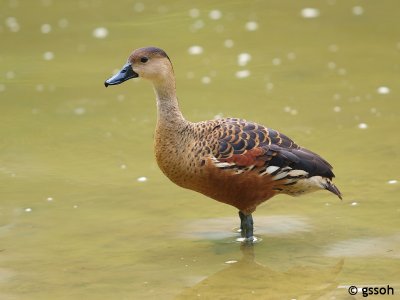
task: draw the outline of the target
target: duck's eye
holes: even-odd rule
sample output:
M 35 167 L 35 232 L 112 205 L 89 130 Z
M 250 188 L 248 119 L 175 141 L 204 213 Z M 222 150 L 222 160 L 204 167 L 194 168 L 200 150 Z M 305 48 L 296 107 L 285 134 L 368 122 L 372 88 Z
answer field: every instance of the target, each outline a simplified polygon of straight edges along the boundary
M 141 57 L 140 61 L 143 63 L 146 63 L 149 59 L 146 57 Z

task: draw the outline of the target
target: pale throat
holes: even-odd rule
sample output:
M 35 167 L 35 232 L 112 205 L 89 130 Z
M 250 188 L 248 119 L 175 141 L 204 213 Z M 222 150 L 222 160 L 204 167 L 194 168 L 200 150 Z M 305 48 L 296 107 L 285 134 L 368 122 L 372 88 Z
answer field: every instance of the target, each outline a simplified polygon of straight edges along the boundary
M 179 122 L 185 120 L 180 110 L 176 94 L 175 81 L 172 74 L 172 76 L 166 76 L 158 80 L 153 81 L 154 90 L 156 95 L 157 105 L 157 110 L 158 122 L 174 123 Z

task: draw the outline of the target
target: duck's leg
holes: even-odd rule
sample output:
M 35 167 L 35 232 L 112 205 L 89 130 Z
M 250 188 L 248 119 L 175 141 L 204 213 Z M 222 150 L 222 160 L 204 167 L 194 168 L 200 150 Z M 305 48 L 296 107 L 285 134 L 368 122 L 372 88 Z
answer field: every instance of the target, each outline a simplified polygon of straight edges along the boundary
M 241 229 L 241 236 L 247 239 L 248 240 L 253 240 L 253 222 L 252 215 L 250 214 L 247 215 L 240 211 L 239 210 L 239 214 L 241 221 L 240 227 Z

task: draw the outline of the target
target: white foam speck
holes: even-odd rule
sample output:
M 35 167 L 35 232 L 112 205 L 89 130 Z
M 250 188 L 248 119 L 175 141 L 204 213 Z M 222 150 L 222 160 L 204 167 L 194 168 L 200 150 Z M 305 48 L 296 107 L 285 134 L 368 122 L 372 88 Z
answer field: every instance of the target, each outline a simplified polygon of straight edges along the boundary
M 341 107 L 339 106 L 335 106 L 333 109 L 334 112 L 340 112 L 341 111 Z
M 99 27 L 94 29 L 92 34 L 95 38 L 102 39 L 106 38 L 108 36 L 108 32 L 109 33 L 107 28 L 103 27 Z
M 48 201 L 50 202 L 53 201 L 53 197 L 48 197 L 47 200 Z
M 228 39 L 224 41 L 224 46 L 227 48 L 231 48 L 235 45 L 234 44 L 233 40 L 229 39 Z
M 124 164 L 123 164 L 119 167 L 122 169 L 126 169 L 128 167 Z
M 339 48 L 336 44 L 331 44 L 330 46 L 329 44 L 328 50 L 331 52 L 336 52 L 340 49 Z
M 25 208 L 25 212 L 31 212 L 32 210 L 32 208 Z
M 138 2 L 134 4 L 134 9 L 136 12 L 140 12 L 139 13 L 144 11 L 145 7 L 145 5 L 143 3 L 139 2 Z
M 196 18 L 200 16 L 200 10 L 196 8 L 193 8 L 189 10 L 189 16 L 193 18 Z
M 296 54 L 292 52 L 291 52 L 287 54 L 287 58 L 290 60 L 294 60 L 296 58 Z
M 256 31 L 258 28 L 259 27 L 257 22 L 253 21 L 250 21 L 246 23 L 245 26 L 246 30 L 251 31 Z
M 74 113 L 77 115 L 82 115 L 86 113 L 86 109 L 83 107 L 78 107 L 74 109 Z
M 44 34 L 50 33 L 52 29 L 52 28 L 50 24 L 45 24 L 41 25 L 41 32 Z
M 146 182 L 148 180 L 147 177 L 142 176 L 142 177 L 137 178 L 137 181 L 140 182 Z
M 58 25 L 60 28 L 64 28 L 68 27 L 69 23 L 69 21 L 65 18 L 63 18 L 58 21 Z
M 385 86 L 380 86 L 379 88 L 378 86 L 377 93 L 379 94 L 383 94 L 381 95 L 388 94 L 390 93 L 390 88 Z
M 20 26 L 16 18 L 14 17 L 8 17 L 5 22 L 6 24 L 6 25 L 11 32 L 18 32 L 20 30 Z
M 274 88 L 274 84 L 272 82 L 268 82 L 266 85 L 267 90 L 270 91 Z
M 281 59 L 279 58 L 275 58 L 272 60 L 272 64 L 276 66 L 280 65 L 281 63 Z
M 6 76 L 7 79 L 14 79 L 15 77 L 15 72 L 13 71 L 8 71 L 5 76 Z
M 352 12 L 353 14 L 358 16 L 363 14 L 364 12 L 364 11 L 363 7 L 359 6 L 355 6 L 352 8 Z
M 191 29 L 195 31 L 196 30 L 198 30 L 204 27 L 204 21 L 200 19 L 198 20 L 197 20 L 191 25 Z
M 327 64 L 328 68 L 332 70 L 336 68 L 336 63 L 334 62 L 330 62 Z
M 343 76 L 347 74 L 347 70 L 343 68 L 340 68 L 340 70 L 339 68 L 337 72 L 338 74 Z
M 221 11 L 217 10 L 212 10 L 211 12 L 210 10 L 209 17 L 209 18 L 213 20 L 217 20 L 221 18 L 222 16 L 222 15 Z
M 396 184 L 399 182 L 396 180 L 390 180 L 389 179 L 388 184 Z
M 320 11 L 318 9 L 314 8 L 305 8 L 301 10 L 301 16 L 304 18 L 315 18 L 319 16 L 320 15 Z
M 74 205 L 73 208 L 76 209 L 78 208 L 78 205 Z
M 352 201 L 351 206 L 357 206 L 359 204 L 357 202 L 353 202 Z
M 209 84 L 211 82 L 211 78 L 207 76 L 203 76 L 201 80 L 203 84 Z
M 365 123 L 360 123 L 358 126 L 359 129 L 367 129 L 368 127 L 369 126 Z
M 201 46 L 195 45 L 193 46 L 191 46 L 188 50 L 189 54 L 194 55 L 198 55 L 203 53 L 203 48 Z
M 54 53 L 50 51 L 46 51 L 43 55 L 43 59 L 49 61 L 54 59 Z
M 216 119 L 214 120 L 218 119 L 222 119 L 223 117 L 223 113 L 217 113 L 219 114 L 215 115 L 213 119 Z
M 248 53 L 242 53 L 238 55 L 238 57 L 237 61 L 239 66 L 243 66 L 247 65 L 247 64 L 251 59 L 251 55 Z
M 237 71 L 235 75 L 236 75 L 237 78 L 245 78 L 250 76 L 250 71 L 248 70 L 239 70 L 241 71 Z

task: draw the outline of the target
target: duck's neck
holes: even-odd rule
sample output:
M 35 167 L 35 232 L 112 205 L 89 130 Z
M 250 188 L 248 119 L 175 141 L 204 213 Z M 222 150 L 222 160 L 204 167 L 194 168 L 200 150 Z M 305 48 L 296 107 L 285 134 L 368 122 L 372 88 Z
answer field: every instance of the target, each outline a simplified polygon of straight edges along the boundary
M 175 129 L 185 124 L 186 122 L 180 110 L 176 94 L 175 79 L 171 76 L 155 82 L 154 83 L 154 88 L 156 96 L 157 102 L 157 119 L 158 127 L 175 127 Z

